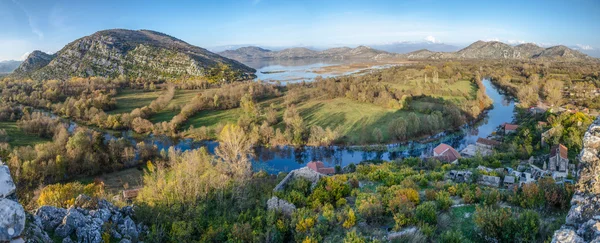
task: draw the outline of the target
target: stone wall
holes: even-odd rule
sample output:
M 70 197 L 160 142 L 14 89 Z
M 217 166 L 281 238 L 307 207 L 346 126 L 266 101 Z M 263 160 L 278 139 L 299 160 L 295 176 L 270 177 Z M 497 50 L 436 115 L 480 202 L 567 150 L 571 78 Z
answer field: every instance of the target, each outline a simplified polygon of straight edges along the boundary
M 576 184 L 576 190 L 571 202 L 571 207 L 567 216 L 565 224 L 561 228 L 555 232 L 552 242 L 600 242 L 600 117 L 598 117 L 585 134 L 583 140 L 583 149 L 579 156 L 578 181 Z

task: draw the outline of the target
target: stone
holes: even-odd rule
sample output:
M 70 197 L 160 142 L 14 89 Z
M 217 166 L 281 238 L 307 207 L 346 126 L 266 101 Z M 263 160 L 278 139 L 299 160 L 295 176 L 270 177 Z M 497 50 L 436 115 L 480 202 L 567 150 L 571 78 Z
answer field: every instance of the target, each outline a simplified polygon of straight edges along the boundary
M 127 238 L 132 240 L 137 241 L 139 234 L 139 233 L 136 226 L 134 221 L 128 216 L 126 216 L 124 220 L 123 224 L 118 225 L 117 228 L 124 238 Z
M 122 237 L 122 235 L 115 230 L 113 230 L 115 229 L 111 230 L 111 237 L 117 239 L 121 239 Z
M 65 238 L 62 240 L 62 243 L 76 243 L 69 237 Z
M 63 219 L 67 213 L 67 209 L 59 208 L 51 206 L 42 206 L 36 210 L 35 214 L 40 219 L 44 230 L 50 232 L 56 229 L 57 226 L 61 224 Z
M 295 205 L 283 199 L 281 199 L 275 196 L 272 197 L 272 198 L 267 201 L 267 206 L 268 210 L 273 210 L 280 211 L 287 215 L 291 215 L 296 209 Z
M 16 187 L 12 179 L 8 166 L 5 165 L 0 165 L 0 198 L 5 198 L 10 196 L 14 194 L 15 193 Z M 1 164 L 1 160 L 0 163 Z
M 76 207 L 88 209 L 93 209 L 97 208 L 97 204 L 94 199 L 84 194 L 79 194 L 75 200 L 74 206 Z
M 8 241 L 21 235 L 25 227 L 25 212 L 22 206 L 18 203 L 12 200 L 4 198 L 0 198 L 0 241 Z
M 99 219 L 97 219 L 92 221 L 92 223 L 88 224 L 84 225 L 86 226 L 76 228 L 77 241 L 79 242 L 92 243 L 99 243 L 103 242 L 101 231 L 102 229 L 103 221 Z
M 98 218 L 102 220 L 104 222 L 108 222 L 110 219 L 112 215 L 111 212 L 107 209 L 103 208 L 101 209 L 96 210 L 92 210 L 88 213 L 94 218 Z
M 122 243 L 131 243 L 131 240 L 127 239 L 123 239 L 119 242 Z
M 555 232 L 552 241 L 552 243 L 583 243 L 585 242 L 581 237 L 576 234 L 576 232 L 570 229 L 560 229 Z
M 53 241 L 52 240 L 44 229 L 41 220 L 38 216 L 27 214 L 27 225 L 23 234 L 23 237 L 28 240 L 25 242 L 32 243 L 52 243 Z
M 63 220 L 62 224 L 57 227 L 55 231 L 55 234 L 60 237 L 67 237 L 72 233 L 79 227 L 84 227 L 90 220 L 86 217 L 74 207 L 72 207 L 67 210 L 67 213 Z

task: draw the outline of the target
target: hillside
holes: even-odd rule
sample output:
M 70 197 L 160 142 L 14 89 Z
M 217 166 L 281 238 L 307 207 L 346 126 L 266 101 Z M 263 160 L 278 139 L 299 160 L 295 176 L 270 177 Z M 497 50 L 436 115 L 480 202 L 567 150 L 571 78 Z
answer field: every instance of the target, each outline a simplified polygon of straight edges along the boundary
M 9 60 L 7 61 L 0 61 L 0 74 L 5 73 L 11 73 L 23 62 L 14 60 Z
M 340 59 L 369 59 L 374 60 L 400 57 L 400 55 L 379 50 L 364 46 L 359 46 L 355 48 L 344 47 L 332 48 L 321 51 L 317 51 L 306 48 L 299 47 L 295 48 L 290 48 L 279 51 L 273 51 L 251 46 L 249 47 L 244 47 L 233 50 L 228 50 L 218 53 L 221 55 L 239 61 L 245 61 L 255 59 L 294 59 L 317 58 Z
M 154 79 L 168 79 L 184 77 L 195 77 L 210 76 L 211 71 L 217 69 L 223 69 L 222 64 L 229 66 L 228 73 L 238 78 L 253 74 L 255 70 L 234 60 L 222 57 L 205 49 L 191 45 L 183 41 L 159 32 L 144 30 L 133 31 L 135 30 L 114 29 L 101 31 L 76 40 L 68 44 L 53 56 L 37 51 L 32 53 L 15 72 L 15 76 L 28 77 L 39 80 L 50 79 L 65 79 L 72 76 L 83 77 L 97 76 L 114 78 L 119 77 Z

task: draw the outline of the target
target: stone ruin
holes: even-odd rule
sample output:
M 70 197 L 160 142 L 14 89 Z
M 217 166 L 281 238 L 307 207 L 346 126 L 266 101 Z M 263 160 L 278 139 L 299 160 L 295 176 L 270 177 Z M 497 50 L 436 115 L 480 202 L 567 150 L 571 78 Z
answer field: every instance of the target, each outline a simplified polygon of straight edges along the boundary
M 594 123 L 590 126 L 583 139 L 583 149 L 579 156 L 579 165 L 578 172 L 579 178 L 576 184 L 576 190 L 571 201 L 571 207 L 568 213 L 565 224 L 558 230 L 554 234 L 552 242 L 600 242 L 600 117 L 597 117 Z
M 304 167 L 299 169 L 293 170 L 287 174 L 287 176 L 275 187 L 273 191 L 275 192 L 284 190 L 286 185 L 294 179 L 297 178 L 304 178 L 311 182 L 313 189 L 317 183 L 322 177 L 326 177 L 327 175 L 319 173 L 308 167 Z M 273 196 L 272 198 L 268 200 L 267 205 L 267 210 L 275 210 L 280 211 L 290 216 L 296 209 L 295 205 L 283 199 L 278 198 L 277 196 Z
M 501 178 L 500 177 L 494 176 L 482 175 L 479 180 L 478 183 L 481 185 L 493 187 L 499 187 L 501 182 Z
M 471 182 L 473 172 L 466 170 L 456 171 L 458 170 L 452 170 L 448 173 L 447 177 L 452 180 L 458 183 L 465 182 Z

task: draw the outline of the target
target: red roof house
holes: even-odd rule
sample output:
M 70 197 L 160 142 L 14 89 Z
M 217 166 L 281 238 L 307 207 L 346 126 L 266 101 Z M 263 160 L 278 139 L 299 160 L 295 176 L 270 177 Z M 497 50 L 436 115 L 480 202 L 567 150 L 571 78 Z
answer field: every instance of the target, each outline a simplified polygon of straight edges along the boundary
M 516 130 L 517 130 L 519 126 L 518 125 L 505 123 L 504 126 L 505 133 L 506 132 L 516 132 Z
M 307 164 L 307 167 L 311 169 L 316 172 L 323 174 L 329 175 L 331 174 L 335 174 L 335 168 L 329 167 L 325 167 L 325 165 L 320 161 L 312 161 Z
M 456 162 L 457 160 L 461 158 L 460 154 L 452 147 L 449 145 L 443 143 L 434 148 L 434 156 L 435 158 L 445 162 L 452 163 Z

